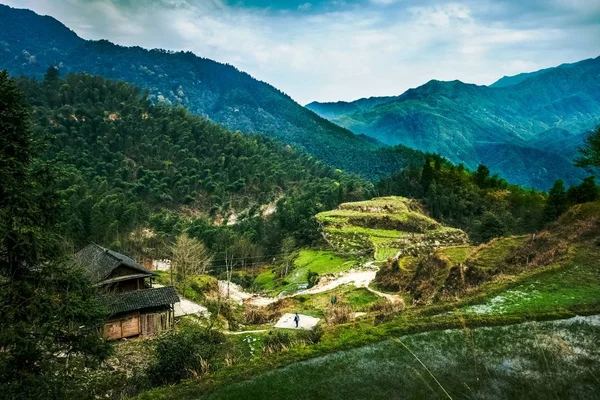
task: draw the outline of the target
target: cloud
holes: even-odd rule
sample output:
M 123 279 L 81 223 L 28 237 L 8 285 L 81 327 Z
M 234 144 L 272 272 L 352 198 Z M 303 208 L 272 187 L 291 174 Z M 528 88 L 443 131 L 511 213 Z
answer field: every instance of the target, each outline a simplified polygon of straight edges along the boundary
M 500 77 L 600 55 L 600 2 L 577 0 L 508 0 L 500 2 L 493 0 L 465 0 L 459 1 L 417 0 L 292 0 L 284 2 L 272 0 L 0 0 L 14 7 L 26 7 L 42 14 L 52 15 L 87 39 L 106 39 L 125 45 L 193 51 L 197 55 L 232 64 L 288 93 L 299 102 L 347 100 L 378 95 L 395 95 L 433 79 L 451 80 L 456 79 L 481 84 L 489 84 Z

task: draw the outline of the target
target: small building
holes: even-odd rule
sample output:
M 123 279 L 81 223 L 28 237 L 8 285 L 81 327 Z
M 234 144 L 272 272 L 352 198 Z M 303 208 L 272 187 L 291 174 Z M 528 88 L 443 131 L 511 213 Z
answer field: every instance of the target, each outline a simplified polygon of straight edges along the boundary
M 103 334 L 109 339 L 118 339 L 137 336 L 154 336 L 171 329 L 174 324 L 174 304 L 180 301 L 174 287 L 153 287 L 153 279 L 156 274 L 148 270 L 129 257 L 94 244 L 90 244 L 77 254 L 77 260 L 88 273 L 94 285 L 100 288 L 107 308 L 110 314 L 110 319 L 103 325 Z

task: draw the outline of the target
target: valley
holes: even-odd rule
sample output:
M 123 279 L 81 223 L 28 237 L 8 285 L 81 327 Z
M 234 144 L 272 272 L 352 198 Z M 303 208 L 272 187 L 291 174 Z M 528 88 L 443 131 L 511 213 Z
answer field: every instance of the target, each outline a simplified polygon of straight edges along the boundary
M 594 399 L 600 391 L 600 215 L 600 57 L 548 68 L 549 63 L 597 50 L 596 41 L 582 37 L 598 10 L 587 10 L 573 20 L 578 3 L 552 17 L 553 41 L 569 35 L 569 29 L 554 26 L 564 19 L 579 29 L 570 49 L 531 63 L 518 58 L 533 55 L 533 7 L 513 17 L 509 9 L 461 2 L 423 7 L 394 1 L 318 2 L 147 1 L 143 3 L 101 0 L 30 4 L 35 11 L 51 9 L 52 17 L 9 6 L 12 0 L 0 0 L 0 209 L 0 397 L 10 400 L 327 399 L 490 399 L 519 398 Z M 246 67 L 311 98 L 350 98 L 349 93 L 386 93 L 407 83 L 428 82 L 395 96 L 370 97 L 350 102 L 314 102 L 302 107 L 287 93 L 211 56 Z M 497 73 L 504 77 L 486 86 L 431 78 L 471 77 L 480 83 Z M 116 44 L 168 44 L 181 52 Z M 475 29 L 482 15 L 470 11 L 478 7 L 489 15 L 484 29 Z

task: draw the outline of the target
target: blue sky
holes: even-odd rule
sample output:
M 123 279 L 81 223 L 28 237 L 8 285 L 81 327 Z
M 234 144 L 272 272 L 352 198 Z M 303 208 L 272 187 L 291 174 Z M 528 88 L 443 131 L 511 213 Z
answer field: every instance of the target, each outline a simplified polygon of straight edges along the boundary
M 86 39 L 107 39 L 119 44 L 192 51 L 198 55 L 231 64 L 281 89 L 303 105 L 313 100 L 325 101 L 351 100 L 363 97 L 400 94 L 409 88 L 418 86 L 432 79 L 465 81 L 480 84 L 489 84 L 501 77 L 575 61 L 600 55 L 600 0 L 280 0 L 0 0 L 4 4 L 24 8 L 55 17 Z

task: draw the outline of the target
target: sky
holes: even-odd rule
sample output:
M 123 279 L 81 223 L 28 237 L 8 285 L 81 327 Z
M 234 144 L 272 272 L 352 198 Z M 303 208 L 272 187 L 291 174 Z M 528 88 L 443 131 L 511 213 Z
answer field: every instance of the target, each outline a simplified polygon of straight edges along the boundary
M 85 39 L 106 39 L 121 45 L 191 51 L 197 55 L 230 64 L 282 90 L 303 105 L 312 101 L 349 101 L 364 97 L 400 94 L 432 79 L 454 80 L 487 85 L 502 77 L 600 56 L 600 0 L 277 0 L 0 0 L 4 4 L 55 17 Z

